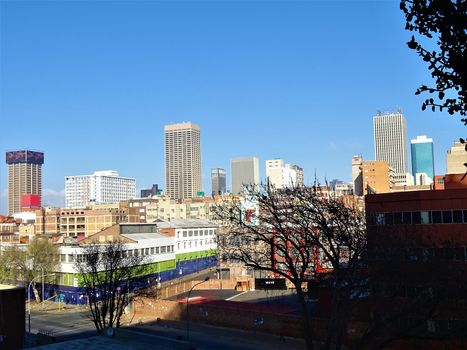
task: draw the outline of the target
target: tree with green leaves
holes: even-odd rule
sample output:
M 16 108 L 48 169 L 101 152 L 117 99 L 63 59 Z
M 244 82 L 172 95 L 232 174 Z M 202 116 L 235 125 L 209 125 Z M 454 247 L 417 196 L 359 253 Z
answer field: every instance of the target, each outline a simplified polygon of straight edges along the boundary
M 423 102 L 422 109 L 429 107 L 434 111 L 438 108 L 440 111 L 445 110 L 452 115 L 458 113 L 462 116 L 466 116 L 467 110 L 467 2 L 463 0 L 401 0 L 400 7 L 405 14 L 407 30 L 418 33 L 422 38 L 417 38 L 413 36 L 407 44 L 409 48 L 415 50 L 418 54 L 427 64 L 432 76 L 435 81 L 435 86 L 422 85 L 417 89 L 416 94 L 427 92 L 434 95 Z M 461 120 L 467 125 L 467 117 Z
M 56 270 L 59 259 L 58 247 L 46 237 L 36 237 L 31 240 L 27 246 L 17 245 L 8 246 L 3 249 L 0 259 L 1 265 L 2 279 L 11 283 L 16 284 L 18 280 L 22 280 L 26 286 L 32 281 L 34 281 L 31 286 L 37 302 L 41 302 L 41 296 L 37 288 L 37 282 L 47 282 Z M 44 275 L 44 281 L 41 280 Z

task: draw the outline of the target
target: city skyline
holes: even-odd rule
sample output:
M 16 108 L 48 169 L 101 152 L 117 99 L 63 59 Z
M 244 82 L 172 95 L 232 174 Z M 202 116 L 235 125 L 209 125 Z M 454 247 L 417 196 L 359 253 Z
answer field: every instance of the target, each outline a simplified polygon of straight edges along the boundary
M 312 182 L 315 172 L 321 180 L 335 178 L 351 182 L 351 156 L 361 153 L 365 159 L 373 159 L 372 117 L 379 108 L 390 111 L 400 107 L 407 121 L 407 141 L 419 135 L 430 135 L 435 145 L 435 166 L 437 174 L 445 173 L 445 153 L 463 132 L 463 126 L 459 120 L 444 113 L 421 112 L 420 106 L 424 96 L 414 96 L 415 88 L 431 79 L 425 65 L 405 44 L 410 38 L 397 3 L 174 3 L 119 3 L 109 9 L 105 3 L 24 3 L 3 2 L 1 14 L 2 43 L 1 58 L 1 116 L 12 125 L 0 138 L 0 154 L 16 149 L 39 149 L 48 156 L 43 168 L 43 190 L 44 204 L 64 203 L 64 175 L 90 173 L 96 169 L 113 169 L 137 179 L 138 189 L 164 182 L 163 151 L 163 125 L 190 120 L 203 130 L 202 159 L 203 191 L 210 191 L 210 169 L 216 167 L 228 169 L 230 160 L 236 157 L 256 156 L 261 162 L 278 157 L 302 166 L 306 174 L 305 184 Z M 2 160 L 0 164 L 0 213 L 6 213 L 6 166 Z M 123 21 L 130 21 L 124 32 L 120 25 Z M 261 165 L 260 178 L 264 181 L 264 169 Z M 227 185 L 231 182 L 227 171 Z

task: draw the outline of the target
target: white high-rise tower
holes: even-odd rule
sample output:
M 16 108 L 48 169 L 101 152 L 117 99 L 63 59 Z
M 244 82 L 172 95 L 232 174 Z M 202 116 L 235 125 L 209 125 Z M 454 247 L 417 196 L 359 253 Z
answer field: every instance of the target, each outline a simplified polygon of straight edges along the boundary
M 380 113 L 373 118 L 374 134 L 375 156 L 376 160 L 383 160 L 388 162 L 389 166 L 393 168 L 395 172 L 395 181 L 397 185 L 410 184 L 410 174 L 408 174 L 407 155 L 406 121 L 401 112 L 395 112 L 397 113 L 384 114 Z

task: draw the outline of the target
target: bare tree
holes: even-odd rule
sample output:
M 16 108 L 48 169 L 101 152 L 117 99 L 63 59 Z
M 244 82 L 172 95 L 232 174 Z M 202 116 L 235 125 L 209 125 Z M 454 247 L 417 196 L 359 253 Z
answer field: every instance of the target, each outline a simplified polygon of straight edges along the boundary
M 318 187 L 294 187 L 277 190 L 270 186 L 262 186 L 260 190 L 248 188 L 246 198 L 224 203 L 216 208 L 217 214 L 227 228 L 227 233 L 219 238 L 219 247 L 221 259 L 234 262 L 239 262 L 254 269 L 271 272 L 275 275 L 287 279 L 295 288 L 304 320 L 304 336 L 308 349 L 314 349 L 314 338 L 311 325 L 311 316 L 307 308 L 305 284 L 312 279 L 319 279 L 331 288 L 333 300 L 327 335 L 321 344 L 323 348 L 340 348 L 345 340 L 347 321 L 351 311 L 351 299 L 354 299 L 365 290 L 362 278 L 362 263 L 366 250 L 365 227 L 364 216 L 358 210 L 346 206 L 340 199 L 324 196 Z M 328 270 L 327 279 L 322 279 L 323 274 L 319 273 L 323 268 Z
M 82 247 L 82 254 L 78 256 L 75 262 L 75 267 L 80 276 L 80 286 L 84 288 L 88 301 L 91 313 L 92 319 L 98 332 L 101 333 L 107 328 L 112 327 L 120 327 L 120 320 L 123 314 L 125 307 L 134 299 L 137 280 L 144 272 L 144 257 L 137 254 L 137 250 L 127 250 L 124 243 L 120 241 L 113 241 L 105 243 L 96 243 L 84 244 Z

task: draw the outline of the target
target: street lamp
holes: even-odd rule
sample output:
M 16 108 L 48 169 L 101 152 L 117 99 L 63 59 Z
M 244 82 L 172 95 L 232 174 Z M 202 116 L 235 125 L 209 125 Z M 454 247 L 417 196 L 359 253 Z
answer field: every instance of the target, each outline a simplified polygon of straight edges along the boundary
M 204 280 L 197 283 L 193 285 L 191 289 L 189 290 L 186 302 L 186 332 L 187 340 L 189 340 L 189 300 L 191 293 L 195 287 L 203 283 L 208 281 L 210 278 L 208 275 Z
M 49 276 L 53 276 L 56 274 L 52 274 L 44 275 L 43 274 L 40 276 L 38 275 L 31 280 L 28 286 L 27 294 L 28 296 L 28 333 L 31 333 L 31 308 L 30 293 L 30 289 L 34 280 L 40 277 L 42 277 L 42 279 L 45 277 Z M 43 299 L 43 296 L 42 297 Z

